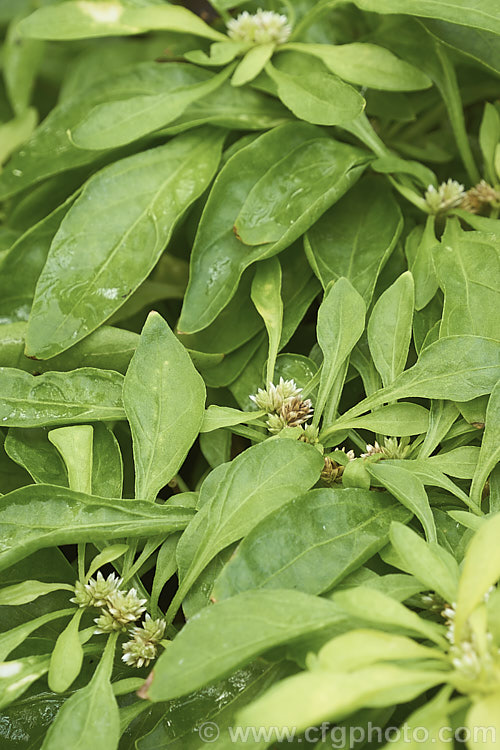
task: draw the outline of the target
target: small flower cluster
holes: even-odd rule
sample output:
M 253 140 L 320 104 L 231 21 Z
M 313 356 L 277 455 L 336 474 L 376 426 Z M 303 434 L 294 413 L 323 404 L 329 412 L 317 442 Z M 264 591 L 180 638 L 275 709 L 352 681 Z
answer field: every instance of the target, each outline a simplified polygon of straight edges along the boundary
M 123 644 L 123 654 L 122 659 L 127 665 L 139 668 L 143 666 L 148 666 L 150 662 L 156 658 L 157 654 L 157 648 L 163 637 L 165 629 L 165 621 L 159 619 L 153 620 L 147 613 L 141 627 L 135 627 L 130 631 L 131 639 Z
M 425 200 L 431 214 L 439 214 L 444 213 L 449 210 L 460 206 L 466 195 L 464 186 L 455 180 L 449 179 L 441 184 L 437 190 L 430 184 L 425 194 Z
M 400 443 L 396 438 L 384 438 L 384 444 L 382 447 L 376 440 L 373 445 L 369 444 L 366 445 L 366 452 L 361 454 L 361 458 L 366 458 L 378 454 L 382 454 L 382 458 L 393 459 L 406 459 L 411 451 L 411 447 L 403 438 Z
M 342 475 L 344 471 L 345 467 L 344 465 L 339 463 L 327 456 L 324 456 L 324 466 L 320 476 L 321 480 L 327 485 L 330 486 L 337 482 L 341 481 Z M 345 453 L 350 462 L 356 458 L 354 451 L 350 449 L 347 453 L 344 446 L 341 450 Z
M 302 389 L 298 388 L 293 380 L 285 380 L 281 377 L 278 386 L 270 383 L 267 389 L 258 389 L 257 394 L 250 396 L 251 400 L 261 409 L 267 412 L 268 416 L 267 425 L 270 432 L 276 434 L 286 427 L 296 427 L 300 426 L 309 420 L 313 413 L 312 403 L 310 399 L 303 399 L 301 395 Z
M 467 191 L 460 206 L 462 209 L 475 214 L 480 213 L 485 207 L 490 206 L 494 208 L 500 208 L 500 191 L 489 185 L 485 180 L 481 180 L 479 183 Z
M 260 44 L 274 42 L 278 44 L 282 44 L 286 42 L 290 36 L 292 30 L 287 17 L 271 11 L 266 11 L 259 9 L 255 14 L 251 14 L 247 11 L 242 12 L 237 18 L 229 21 L 227 25 L 228 36 L 233 40 L 256 44 Z
M 146 600 L 139 597 L 135 587 L 127 591 L 119 588 L 124 580 L 111 573 L 106 580 L 99 570 L 95 579 L 91 579 L 83 585 L 79 580 L 75 584 L 75 596 L 70 600 L 80 607 L 93 607 L 101 609 L 101 615 L 94 620 L 96 627 L 95 634 L 119 632 L 126 632 L 130 625 L 140 619 L 146 609 Z M 163 636 L 165 628 L 165 623 L 162 619 L 153 620 L 147 613 L 141 627 L 135 626 L 129 632 L 131 639 L 123 645 L 123 661 L 130 666 L 142 667 L 147 665 L 157 656 L 157 647 Z

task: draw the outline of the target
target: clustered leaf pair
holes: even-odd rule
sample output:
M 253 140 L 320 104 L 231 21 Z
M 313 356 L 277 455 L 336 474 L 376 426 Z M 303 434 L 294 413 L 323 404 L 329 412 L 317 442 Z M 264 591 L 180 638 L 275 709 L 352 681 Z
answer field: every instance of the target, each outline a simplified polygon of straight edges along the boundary
M 238 729 L 261 747 L 285 746 L 288 727 L 301 748 L 326 733 L 323 744 L 374 726 L 389 749 L 391 732 L 425 728 L 437 750 L 446 744 L 441 733 L 473 750 L 493 748 L 500 729 L 500 475 L 499 471 L 500 361 L 500 111 L 498 99 L 500 21 L 491 0 L 283 0 L 214 0 L 204 17 L 162 0 L 8 0 L 0 5 L 3 59 L 0 116 L 0 739 L 2 749 L 149 750 L 170 747 L 205 748 L 205 722 L 218 726 L 213 748 L 229 747 Z

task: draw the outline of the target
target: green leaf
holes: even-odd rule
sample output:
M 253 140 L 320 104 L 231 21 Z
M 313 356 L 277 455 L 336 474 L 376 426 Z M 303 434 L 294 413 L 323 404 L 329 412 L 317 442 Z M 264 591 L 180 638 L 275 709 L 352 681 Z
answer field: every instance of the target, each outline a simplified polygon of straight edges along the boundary
M 311 267 L 325 289 L 331 281 L 346 276 L 368 305 L 371 299 L 379 273 L 392 252 L 402 229 L 402 216 L 398 205 L 387 183 L 375 177 L 367 175 L 317 221 L 306 235 L 305 248 Z
M 64 219 L 53 241 L 47 262 L 38 283 L 27 333 L 26 344 L 28 353 L 44 360 L 66 350 L 94 330 L 119 308 L 125 298 L 145 279 L 159 259 L 177 223 L 188 207 L 205 189 L 218 165 L 224 134 L 219 131 L 206 130 L 177 137 L 165 145 L 124 159 L 106 168 L 89 180 L 80 197 Z M 89 214 L 89 203 L 96 204 L 99 208 Z M 91 229 L 86 229 L 90 215 L 92 219 Z
M 67 470 L 61 456 L 55 447 L 48 441 L 46 428 L 35 429 L 31 428 L 10 428 L 5 441 L 5 450 L 10 457 L 29 472 L 36 483 L 53 484 L 68 487 Z
M 414 301 L 414 286 L 412 274 L 407 271 L 400 276 L 378 299 L 370 316 L 367 329 L 369 347 L 375 365 L 381 377 L 384 386 L 390 386 L 399 374 L 405 369 L 411 339 Z
M 236 69 L 231 80 L 232 86 L 241 86 L 255 79 L 262 71 L 271 58 L 276 47 L 275 43 L 270 42 L 256 45 L 250 48 L 246 53 Z
M 367 463 L 366 467 L 372 477 L 382 484 L 395 497 L 415 514 L 422 524 L 428 541 L 436 542 L 436 531 L 434 519 L 423 483 L 417 476 L 400 467 L 388 464 L 384 461 L 376 463 Z
M 139 337 L 135 332 L 107 326 L 103 326 L 73 347 L 59 355 L 44 361 L 30 359 L 24 355 L 26 323 L 17 322 L 0 326 L 0 366 L 13 367 L 30 372 L 35 375 L 53 371 L 65 372 L 83 367 L 94 367 L 105 370 L 111 369 L 124 374 L 135 350 Z M 194 359 L 195 353 L 191 353 Z
M 291 113 L 283 106 L 279 100 L 272 98 L 259 91 L 246 87 L 233 87 L 228 81 L 213 92 L 210 98 L 198 100 L 189 106 L 182 116 L 174 123 L 166 128 L 164 133 L 172 135 L 203 124 L 211 124 L 244 132 L 263 130 L 276 127 L 292 119 Z M 199 75 L 201 68 L 195 68 Z
M 432 400 L 429 416 L 429 427 L 423 443 L 420 448 L 419 455 L 420 458 L 426 458 L 431 455 L 446 435 L 458 416 L 458 411 L 456 406 L 451 402 L 443 400 Z
M 262 320 L 251 299 L 252 272 L 250 269 L 243 277 L 239 286 L 238 296 L 233 297 L 229 303 L 209 326 L 203 330 L 192 334 L 187 334 L 177 330 L 178 337 L 186 347 L 202 352 L 213 353 L 220 352 L 226 355 L 235 351 L 255 337 L 263 329 Z
M 269 515 L 248 534 L 216 580 L 211 597 L 215 601 L 228 598 L 244 591 L 260 588 L 284 588 L 319 594 L 333 587 L 348 574 L 359 567 L 386 544 L 391 522 L 397 519 L 408 520 L 411 515 L 392 499 L 359 489 L 339 489 L 316 489 L 296 499 Z
M 500 381 L 495 387 L 492 392 L 488 404 L 484 432 L 478 459 L 472 482 L 470 495 L 472 500 L 480 507 L 481 503 L 483 489 L 489 475 L 493 470 L 500 459 Z
M 411 473 L 423 484 L 442 488 L 459 498 L 475 512 L 478 513 L 478 508 L 470 501 L 469 496 L 439 470 L 437 466 L 428 460 L 410 460 L 406 459 L 402 461 L 400 460 L 385 462 L 388 465 L 398 466 L 404 470 Z
M 0 606 L 8 606 L 21 605 L 35 600 L 39 597 L 55 591 L 63 589 L 73 591 L 73 588 L 63 583 L 49 583 L 33 580 L 26 580 L 21 583 L 16 584 L 0 589 Z
M 404 739 L 413 734 L 414 741 L 418 735 L 418 744 L 422 746 L 422 750 L 446 750 L 449 743 L 447 734 L 451 729 L 450 714 L 453 709 L 449 704 L 450 688 L 446 685 L 442 690 L 416 710 L 411 713 L 400 728 L 398 736 L 393 735 L 389 743 L 384 746 L 384 750 L 394 746 L 395 750 L 404 750 L 406 743 Z M 416 730 L 421 727 L 426 729 L 425 738 Z M 445 730 L 444 727 L 450 727 L 450 730 Z
M 213 66 L 219 66 L 226 65 L 231 62 L 242 53 L 246 51 L 249 45 L 245 42 L 235 41 L 227 38 L 226 41 L 216 42 L 210 45 L 209 54 L 206 53 L 199 49 L 192 50 L 184 54 L 185 59 L 198 65 Z
M 68 473 L 69 487 L 75 491 L 90 494 L 92 493 L 93 440 L 93 427 L 88 425 L 78 425 L 59 428 L 49 432 L 47 436 L 49 440 L 57 449 L 65 462 Z
M 36 127 L 38 120 L 38 116 L 35 108 L 29 108 L 7 122 L 0 125 L 0 165 L 7 161 L 10 156 L 29 139 Z
M 297 639 L 304 635 L 342 626 L 345 621 L 342 611 L 331 602 L 299 592 L 276 590 L 247 592 L 203 610 L 186 625 L 162 655 L 155 666 L 153 681 L 143 692 L 143 696 L 155 701 L 169 700 L 193 691 L 217 680 L 261 654 L 277 646 Z
M 157 63 L 145 62 L 102 76 L 95 81 L 87 83 L 86 72 L 82 74 L 81 85 L 76 87 L 68 98 L 63 98 L 39 126 L 30 139 L 11 159 L 8 166 L 0 175 L 0 199 L 18 192 L 51 176 L 79 166 L 91 164 L 100 158 L 100 153 L 77 148 L 68 137 L 68 130 L 72 131 L 93 108 L 101 104 L 136 96 L 138 91 L 152 95 L 165 93 L 183 87 L 204 82 L 212 76 L 207 71 L 188 64 L 171 62 L 167 65 Z M 191 105 L 173 132 L 177 133 L 212 120 L 223 127 L 228 120 L 230 127 L 245 128 L 271 127 L 281 122 L 287 111 L 277 103 L 256 92 L 238 91 L 227 84 L 227 88 L 219 96 L 217 91 L 212 94 L 210 106 Z M 237 105 L 234 115 L 231 111 L 231 103 L 233 99 Z M 243 118 L 241 108 L 251 114 Z M 54 151 L 58 153 L 58 159 L 53 158 Z M 228 106 L 232 115 L 226 114 Z
M 341 417 L 330 427 L 321 434 L 322 439 L 329 435 L 339 431 L 362 428 L 371 430 L 372 432 L 381 433 L 386 436 L 407 436 L 425 433 L 428 427 L 429 419 L 429 412 L 423 407 L 413 403 L 401 402 L 384 406 L 366 415 L 349 420 Z
M 323 365 L 318 396 L 315 407 L 314 423 L 318 424 L 326 406 L 335 381 L 354 346 L 364 332 L 366 307 L 362 298 L 347 278 L 340 278 L 327 291 L 318 312 L 317 331 L 318 343 L 323 353 Z
M 3 708 L 14 701 L 28 689 L 30 685 L 46 673 L 49 667 L 50 656 L 46 655 L 40 656 L 31 656 L 13 661 L 0 664 L 0 676 L 1 680 L 0 697 L 0 708 Z
M 469 400 L 491 392 L 500 375 L 500 346 L 498 342 L 483 337 L 462 335 L 441 338 L 421 351 L 419 359 L 415 365 L 399 375 L 391 386 L 381 389 L 348 411 L 343 417 L 352 418 L 386 402 L 405 397 L 421 397 L 435 399 L 446 399 L 460 402 Z
M 280 261 L 275 257 L 257 263 L 256 270 L 251 289 L 251 295 L 252 301 L 264 321 L 268 335 L 269 343 L 269 349 L 266 373 L 266 383 L 272 383 L 274 379 L 274 372 L 281 339 L 283 322 L 283 302 L 281 297 L 282 275 Z
M 103 656 L 89 684 L 71 695 L 63 705 L 57 715 L 55 720 L 50 726 L 42 746 L 42 750 L 59 750 L 65 746 L 80 750 L 117 750 L 119 739 L 119 711 L 110 681 L 116 637 L 112 635 L 108 639 Z
M 153 501 L 162 487 L 167 484 L 178 471 L 200 430 L 203 421 L 206 392 L 202 378 L 195 369 L 187 352 L 158 313 L 150 313 L 142 332 L 140 341 L 125 377 L 123 399 L 133 438 L 136 476 L 136 496 Z
M 2 394 L 2 400 L 0 404 L 0 423 L 5 427 L 37 427 L 70 423 L 119 420 L 124 418 L 121 396 L 123 377 L 116 372 L 85 368 L 66 373 L 49 372 L 36 377 L 15 368 L 0 368 L 0 390 Z
M 61 610 L 54 612 L 52 611 L 29 620 L 13 628 L 4 632 L 0 636 L 0 662 L 5 661 L 6 657 L 20 645 L 35 631 L 48 623 L 58 619 L 72 616 L 76 610 L 74 608 Z
M 337 592 L 331 599 L 336 603 L 356 620 L 374 625 L 392 632 L 396 632 L 413 636 L 424 637 L 442 647 L 447 643 L 444 637 L 444 627 L 421 618 L 414 612 L 399 602 L 380 591 L 364 586 L 359 586 L 348 590 Z
M 235 723 L 235 713 L 263 692 L 279 679 L 290 672 L 290 667 L 285 663 L 269 664 L 261 660 L 257 660 L 245 668 L 234 673 L 224 680 L 173 702 L 164 707 L 162 717 L 151 730 L 137 741 L 137 750 L 156 750 L 167 747 L 171 750 L 200 750 L 200 728 L 209 721 L 217 725 L 220 738 L 216 745 L 230 747 L 230 733 Z M 193 732 L 193 727 L 199 730 Z
M 398 0 L 355 0 L 355 4 L 361 9 L 378 13 L 400 13 L 439 19 L 500 34 L 500 20 L 489 0 L 407 0 L 403 6 Z
M 38 41 L 25 39 L 19 32 L 17 23 L 15 19 L 8 28 L 3 50 L 3 77 L 10 102 L 15 113 L 19 116 L 26 110 L 30 102 L 35 78 L 44 50 L 44 44 Z
M 249 145 L 237 151 L 224 166 L 215 182 L 208 199 L 198 229 L 191 256 L 191 274 L 178 327 L 183 332 L 193 333 L 207 327 L 225 307 L 234 295 L 243 271 L 255 261 L 274 255 L 291 245 L 331 205 L 357 180 L 367 157 L 363 152 L 351 146 L 323 137 L 319 129 L 307 124 L 294 122 L 274 129 L 260 136 Z M 268 242 L 266 246 L 248 247 L 237 239 L 233 231 L 234 221 L 239 215 L 246 229 L 253 230 L 251 241 Z M 297 181 L 296 170 L 299 164 L 303 171 Z M 313 151 L 316 160 L 309 164 Z M 276 153 L 281 156 L 276 163 Z
M 152 535 L 169 534 L 186 526 L 193 514 L 191 509 L 172 506 L 160 506 L 138 500 L 105 499 L 77 493 L 65 488 L 48 485 L 33 485 L 12 492 L 0 498 L 0 526 L 3 542 L 0 558 L 0 569 L 5 568 L 41 548 L 84 541 L 102 541 L 126 537 L 137 538 L 146 538 Z M 37 508 L 37 514 L 33 514 L 34 504 Z
M 496 150 L 500 141 L 500 115 L 493 104 L 486 102 L 480 128 L 479 139 L 480 145 L 484 160 L 484 167 L 485 175 L 492 186 L 496 184 L 497 180 L 495 168 L 495 158 Z
M 114 497 L 118 498 L 122 497 L 123 477 L 123 462 L 119 444 L 111 429 L 105 423 L 95 423 L 93 427 L 93 453 L 92 476 L 92 494 L 104 497 Z
M 78 609 L 75 613 L 68 624 L 58 637 L 55 644 L 51 657 L 48 676 L 48 684 L 50 689 L 55 692 L 65 692 L 70 687 L 81 671 L 83 660 L 83 648 L 80 641 L 79 634 L 79 628 L 84 609 Z
M 237 718 L 243 728 L 255 726 L 279 732 L 281 727 L 293 726 L 297 732 L 319 725 L 322 721 L 335 722 L 362 708 L 369 706 L 389 706 L 410 701 L 433 686 L 445 681 L 446 673 L 380 664 L 365 668 L 352 673 L 332 672 L 325 670 L 301 673 L 279 683 L 241 712 Z
M 472 183 L 477 183 L 480 178 L 469 142 L 469 138 L 466 128 L 461 93 L 452 61 L 445 48 L 438 39 L 429 34 L 416 19 L 399 18 L 388 26 L 381 26 L 381 33 L 376 33 L 376 41 L 390 49 L 409 62 L 415 65 L 429 76 L 436 85 L 445 103 L 459 153 Z M 476 3 L 476 0 L 457 0 L 457 7 L 464 2 Z M 431 0 L 424 0 L 428 7 L 438 5 Z M 386 0 L 395 5 L 398 0 Z M 371 4 L 374 0 L 361 0 Z M 477 0 L 482 3 L 489 0 Z M 449 0 L 442 0 L 448 5 Z M 480 15 L 475 11 L 476 18 Z M 421 0 L 411 0 L 416 3 Z
M 496 34 L 475 28 L 462 26 L 457 24 L 439 20 L 428 19 L 421 22 L 429 32 L 450 47 L 457 49 L 460 53 L 485 66 L 498 75 L 500 71 L 500 52 L 497 45 L 498 40 Z
M 93 560 L 86 574 L 87 581 L 96 573 L 100 567 L 110 563 L 122 556 L 130 547 L 126 544 L 116 544 L 107 547 L 100 552 Z
M 415 283 L 415 310 L 422 310 L 433 298 L 438 288 L 438 282 L 434 266 L 433 253 L 434 248 L 439 246 L 435 233 L 435 216 L 428 216 L 423 232 L 421 227 L 416 227 L 408 236 L 405 249 L 409 267 Z
M 448 451 L 436 454 L 427 458 L 426 463 L 436 468 L 440 471 L 451 476 L 463 479 L 472 479 L 479 458 L 480 448 L 475 446 L 464 446 Z
M 408 637 L 368 629 L 366 630 L 354 630 L 336 637 L 323 646 L 316 656 L 311 655 L 308 660 L 308 668 L 313 669 L 323 669 L 335 672 L 351 672 L 377 663 L 404 660 L 446 658 L 435 649 L 420 645 Z
M 309 445 L 295 441 L 274 439 L 254 446 L 245 451 L 225 467 L 221 466 L 216 471 L 225 471 L 224 475 L 217 474 L 219 482 L 214 486 L 206 480 L 207 499 L 202 487 L 199 505 L 200 509 L 181 539 L 177 548 L 180 584 L 168 613 L 175 612 L 188 590 L 209 562 L 223 549 L 243 537 L 263 518 L 286 503 L 294 497 L 306 491 L 318 480 L 323 464 L 323 459 L 317 450 Z
M 434 173 L 427 167 L 419 162 L 406 160 L 392 155 L 377 158 L 371 165 L 373 171 L 385 174 L 398 174 L 409 175 L 417 180 L 420 186 L 427 189 L 430 184 L 437 188 L 437 179 Z
M 499 243 L 497 239 L 479 232 L 463 232 L 455 219 L 448 222 L 441 244 L 435 247 L 433 255 L 437 276 L 445 297 L 440 333 L 440 337 L 463 334 L 473 334 L 499 340 L 498 322 L 495 307 L 500 294 L 500 264 Z
M 180 117 L 191 103 L 203 97 L 209 97 L 229 76 L 232 68 L 229 68 L 203 82 L 177 88 L 163 94 L 145 94 L 133 96 L 124 100 L 114 101 L 97 105 L 89 113 L 70 134 L 74 143 L 83 149 L 100 150 L 125 145 L 167 125 Z
M 468 742 L 468 746 L 473 750 L 494 750 L 497 743 L 496 739 L 497 734 L 500 730 L 500 692 L 497 691 L 485 696 L 481 697 L 474 701 L 466 716 L 465 723 L 471 736 Z
M 314 56 L 322 60 L 328 69 L 345 81 L 372 89 L 376 89 L 392 91 L 411 91 L 428 88 L 432 85 L 430 79 L 420 70 L 397 57 L 388 50 L 370 43 L 330 44 L 312 44 L 290 43 L 285 45 L 283 49 L 290 49 Z
M 204 415 L 202 426 L 200 432 L 206 433 L 226 427 L 255 421 L 266 415 L 264 411 L 245 412 L 229 407 L 222 407 L 214 405 L 210 405 Z
M 491 586 L 495 584 L 500 577 L 500 547 L 497 543 L 500 526 L 500 514 L 496 514 L 483 521 L 469 544 L 465 557 L 457 597 L 455 625 L 456 640 L 460 640 L 462 632 L 468 618 L 474 610 L 482 601 L 485 594 Z
M 364 107 L 364 100 L 353 87 L 345 83 L 338 76 L 325 72 L 303 72 L 299 75 L 286 72 L 268 62 L 264 70 L 276 85 L 279 97 L 285 106 L 289 108 L 298 119 L 320 125 L 340 125 L 350 122 L 360 115 Z
M 350 146 L 326 138 L 316 137 L 298 146 L 284 158 L 278 159 L 249 192 L 234 223 L 234 232 L 237 238 L 246 245 L 256 245 L 274 243 L 273 254 L 286 247 L 312 225 L 325 209 L 341 196 L 350 186 L 350 181 L 361 173 L 361 163 L 366 159 L 362 153 Z
M 57 5 L 39 9 L 20 23 L 20 31 L 23 35 L 31 38 L 57 40 L 64 40 L 141 34 L 151 30 L 165 30 L 196 35 L 215 40 L 226 40 L 225 36 L 211 28 L 192 12 L 182 7 L 150 4 L 137 8 L 119 0 L 106 0 L 97 4 L 91 0 L 71 0 Z
M 413 575 L 431 590 L 437 592 L 446 602 L 452 602 L 456 600 L 457 589 L 459 577 L 459 570 L 458 565 L 454 557 L 435 542 L 427 543 L 411 529 L 395 521 L 391 526 L 390 533 L 391 542 L 404 564 L 404 569 Z

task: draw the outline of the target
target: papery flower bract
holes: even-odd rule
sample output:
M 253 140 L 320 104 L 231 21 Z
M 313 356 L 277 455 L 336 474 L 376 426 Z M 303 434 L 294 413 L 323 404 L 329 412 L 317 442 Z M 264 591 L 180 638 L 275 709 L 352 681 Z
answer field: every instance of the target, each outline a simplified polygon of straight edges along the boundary
M 229 37 L 234 40 L 257 44 L 273 42 L 279 44 L 283 44 L 289 39 L 291 32 L 291 27 L 286 16 L 272 11 L 266 11 L 259 9 L 256 13 L 251 14 L 247 11 L 242 12 L 236 19 L 230 20 L 227 24 L 227 32 Z
M 128 666 L 139 668 L 143 666 L 148 666 L 150 662 L 156 658 L 157 654 L 157 649 L 155 644 L 149 641 L 145 641 L 139 638 L 134 637 L 122 645 L 123 652 L 122 659 Z
M 460 206 L 466 194 L 463 185 L 457 181 L 450 178 L 447 182 L 443 182 L 437 190 L 430 184 L 425 194 L 425 199 L 431 213 L 436 214 L 444 212 L 450 209 Z
M 154 644 L 158 644 L 162 639 L 165 631 L 166 623 L 163 619 L 152 619 L 150 615 L 146 613 L 145 619 L 141 626 L 136 626 L 131 630 L 131 634 L 134 638 L 143 640 L 144 641 L 148 641 Z
M 379 453 L 382 453 L 382 449 L 378 442 L 376 440 L 375 442 L 372 446 L 372 444 L 366 444 L 366 452 L 361 454 L 360 457 L 362 458 L 366 458 Z
M 139 619 L 146 609 L 145 605 L 147 600 L 138 598 L 136 589 L 132 588 L 127 592 L 119 590 L 108 598 L 108 608 L 111 615 L 121 624 L 126 625 Z
M 276 414 L 270 414 L 269 418 L 266 422 L 268 429 L 273 435 L 278 433 L 287 426 L 286 422 L 280 415 Z
M 95 634 L 111 633 L 119 631 L 126 631 L 126 625 L 115 619 L 109 610 L 103 610 L 101 615 L 93 620 L 96 625 Z
M 321 480 L 328 485 L 331 485 L 335 482 L 340 481 L 345 468 L 345 466 L 331 458 L 330 456 L 324 456 L 324 466 L 320 476 Z M 356 458 L 354 451 L 350 449 L 347 453 L 344 446 L 341 450 L 351 462 Z
M 313 413 L 312 401 L 309 399 L 302 400 L 300 396 L 286 400 L 283 404 L 280 411 L 280 416 L 288 427 L 296 427 L 308 421 Z
M 285 380 L 281 376 L 278 385 L 271 384 L 265 389 L 258 388 L 257 394 L 250 396 L 250 399 L 256 404 L 258 408 L 270 413 L 276 413 L 280 411 L 284 403 L 289 399 L 297 397 L 301 394 L 302 389 L 297 387 L 294 380 Z
M 124 653 L 122 659 L 127 665 L 139 668 L 143 666 L 148 666 L 151 661 L 157 657 L 157 647 L 164 635 L 166 624 L 163 619 L 157 619 L 153 620 L 149 614 L 146 614 L 145 619 L 141 626 L 136 626 L 130 631 L 131 639 L 122 645 Z
M 478 213 L 486 206 L 491 206 L 496 208 L 500 207 L 500 192 L 487 183 L 485 180 L 481 180 L 479 183 L 467 191 L 459 207 L 471 213 Z
M 81 607 L 102 607 L 106 606 L 109 597 L 118 591 L 123 579 L 119 578 L 112 572 L 105 580 L 101 572 L 97 571 L 96 579 L 91 578 L 86 584 L 82 584 L 79 580 L 75 584 L 75 597 L 69 600 Z
M 397 438 L 385 438 L 383 447 L 376 440 L 374 445 L 368 444 L 366 446 L 366 452 L 361 454 L 361 458 L 366 458 L 376 454 L 382 454 L 382 457 L 390 459 L 406 459 L 411 451 L 411 447 L 402 438 L 401 442 L 398 442 Z

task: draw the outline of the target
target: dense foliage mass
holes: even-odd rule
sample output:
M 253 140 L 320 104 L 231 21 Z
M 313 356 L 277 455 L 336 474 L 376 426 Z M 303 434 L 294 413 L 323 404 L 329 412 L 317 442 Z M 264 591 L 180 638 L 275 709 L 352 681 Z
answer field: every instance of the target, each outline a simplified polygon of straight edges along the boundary
M 500 16 L 493 0 L 277 0 L 264 3 L 216 0 L 204 15 L 158 0 L 0 0 L 3 50 L 0 96 L 0 496 L 0 745 L 3 750 L 201 750 L 204 746 L 306 747 L 423 746 L 444 750 L 459 739 L 471 750 L 493 748 L 500 739 L 500 421 L 500 323 Z

